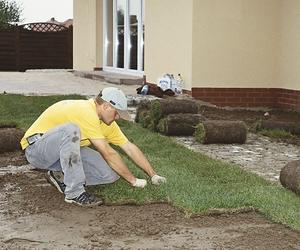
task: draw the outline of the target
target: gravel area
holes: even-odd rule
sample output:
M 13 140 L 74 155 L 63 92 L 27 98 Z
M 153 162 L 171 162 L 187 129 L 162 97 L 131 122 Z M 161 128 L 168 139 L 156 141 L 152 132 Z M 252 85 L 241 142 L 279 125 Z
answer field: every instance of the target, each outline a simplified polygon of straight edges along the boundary
M 246 144 L 203 144 L 197 143 L 193 137 L 175 137 L 177 142 L 196 152 L 200 152 L 212 158 L 236 164 L 247 171 L 255 173 L 267 180 L 277 183 L 279 183 L 280 170 L 289 162 L 291 161 L 300 159 L 300 146 L 277 142 L 273 142 L 267 137 L 251 133 L 249 133 Z

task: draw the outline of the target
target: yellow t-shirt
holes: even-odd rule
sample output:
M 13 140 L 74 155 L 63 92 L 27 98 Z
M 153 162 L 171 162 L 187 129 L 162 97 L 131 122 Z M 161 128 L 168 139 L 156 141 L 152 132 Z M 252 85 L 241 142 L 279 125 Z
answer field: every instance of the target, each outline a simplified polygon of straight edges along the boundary
M 96 105 L 93 99 L 87 100 L 66 100 L 58 102 L 54 104 L 45 110 L 40 116 L 31 126 L 27 131 L 21 141 L 21 146 L 23 150 L 29 145 L 26 138 L 37 133 L 46 133 L 50 129 L 63 124 L 68 123 L 73 123 L 79 126 L 81 133 L 81 146 L 88 146 L 92 143 L 88 139 L 106 139 L 110 143 L 120 146 L 124 145 L 128 140 L 122 132 L 116 122 L 114 122 L 109 126 L 100 120 L 96 112 Z

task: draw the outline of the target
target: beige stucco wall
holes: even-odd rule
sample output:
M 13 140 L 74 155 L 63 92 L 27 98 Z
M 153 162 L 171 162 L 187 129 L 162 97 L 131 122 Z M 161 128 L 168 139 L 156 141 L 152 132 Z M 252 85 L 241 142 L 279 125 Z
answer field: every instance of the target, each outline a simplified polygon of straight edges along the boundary
M 145 0 L 145 74 L 148 82 L 154 82 L 164 73 L 182 74 L 185 83 L 184 89 L 191 89 L 191 87 L 243 87 L 282 88 L 300 90 L 300 35 L 299 31 L 300 15 L 300 0 L 294 0 L 162 0 Z M 85 70 L 91 70 L 95 67 L 102 67 L 102 39 L 103 0 L 74 0 L 74 69 Z
M 193 19 L 193 78 L 192 76 L 193 87 L 277 87 L 278 54 L 279 40 L 280 8 L 280 0 L 194 0 Z
M 102 0 L 74 0 L 73 3 L 74 16 L 73 51 L 73 68 L 76 70 L 92 70 L 96 67 L 102 67 L 102 39 L 103 35 L 102 28 L 103 30 L 102 19 L 103 14 L 102 7 L 103 5 Z
M 282 12 L 281 35 L 279 65 L 280 69 L 279 74 L 279 83 L 282 88 L 300 90 L 300 34 L 299 30 L 300 26 L 300 0 L 282 0 Z
M 176 74 L 181 73 L 184 80 L 186 89 L 191 89 L 192 67 L 192 16 L 193 0 L 145 0 L 145 73 L 148 82 L 151 82 L 155 83 L 159 77 L 166 73 L 171 73 Z

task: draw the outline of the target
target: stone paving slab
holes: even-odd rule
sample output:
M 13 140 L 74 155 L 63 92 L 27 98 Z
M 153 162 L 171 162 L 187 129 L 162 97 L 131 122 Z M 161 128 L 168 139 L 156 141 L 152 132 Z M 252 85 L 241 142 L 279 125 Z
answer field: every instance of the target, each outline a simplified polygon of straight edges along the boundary
M 257 174 L 265 179 L 275 183 L 279 183 L 280 170 L 289 162 L 300 159 L 300 146 L 288 144 L 285 143 L 273 142 L 270 138 L 252 133 L 248 133 L 248 137 L 245 144 L 202 144 L 195 141 L 194 137 L 175 137 L 177 142 L 196 152 L 200 152 L 214 159 L 222 160 L 231 163 L 237 164 L 242 168 L 253 173 Z
M 51 95 L 58 94 L 56 95 L 79 94 L 89 96 L 94 96 L 98 94 L 100 90 L 104 88 L 104 87 L 113 86 L 117 87 L 123 90 L 126 95 L 137 96 L 136 89 L 141 85 L 124 85 L 114 84 L 103 81 L 88 79 L 75 76 L 73 73 L 66 70 L 32 70 L 24 72 L 0 72 L 0 93 L 4 92 L 9 93 L 31 95 Z
M 113 73 L 102 71 L 74 71 L 74 75 L 81 77 L 97 80 L 104 81 L 110 83 L 118 84 L 131 85 L 142 85 L 144 81 L 143 77 L 132 76 L 128 75 Z

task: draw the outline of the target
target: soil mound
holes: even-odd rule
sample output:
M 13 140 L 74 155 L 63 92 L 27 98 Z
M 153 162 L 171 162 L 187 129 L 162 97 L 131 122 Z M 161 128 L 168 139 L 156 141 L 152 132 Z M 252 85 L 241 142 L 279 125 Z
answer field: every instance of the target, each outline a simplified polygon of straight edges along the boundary
M 9 126 L 7 127 L 2 126 L 0 129 L 0 154 L 2 153 L 14 151 L 19 150 L 21 150 L 20 141 L 22 138 L 24 134 L 24 131 L 20 129 Z

